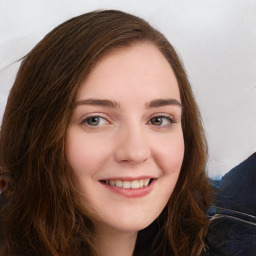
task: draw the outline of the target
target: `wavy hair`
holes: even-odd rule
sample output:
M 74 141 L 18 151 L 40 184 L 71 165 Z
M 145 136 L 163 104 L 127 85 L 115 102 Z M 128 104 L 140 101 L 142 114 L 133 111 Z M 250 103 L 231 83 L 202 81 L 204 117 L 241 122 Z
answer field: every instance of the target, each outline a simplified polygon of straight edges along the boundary
M 44 37 L 23 60 L 10 93 L 4 114 L 0 136 L 0 165 L 7 182 L 7 188 L 0 196 L 0 256 L 27 255 L 61 256 L 74 255 L 97 255 L 97 250 L 94 246 L 93 224 L 83 208 L 72 182 L 70 169 L 65 156 L 65 146 L 66 134 L 79 87 L 95 64 L 106 54 L 117 48 L 128 47 L 141 42 L 148 42 L 156 46 L 170 64 L 178 82 L 183 108 L 182 126 L 185 145 L 184 159 L 178 181 L 166 207 L 157 219 L 147 228 L 139 232 L 134 254 L 151 256 L 172 255 L 178 256 L 199 255 L 204 245 L 204 238 L 208 225 L 206 214 L 210 198 L 210 190 L 205 172 L 205 166 L 207 154 L 207 146 L 201 122 L 200 114 L 184 69 L 173 47 L 161 33 L 153 28 L 144 20 L 132 15 L 116 10 L 94 11 L 71 19 L 57 27 Z

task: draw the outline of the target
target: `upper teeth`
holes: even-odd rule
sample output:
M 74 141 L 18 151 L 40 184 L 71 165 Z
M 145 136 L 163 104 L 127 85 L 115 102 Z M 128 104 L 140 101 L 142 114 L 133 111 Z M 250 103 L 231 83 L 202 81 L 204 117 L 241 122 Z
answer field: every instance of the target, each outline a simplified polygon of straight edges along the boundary
M 128 181 L 116 180 L 106 180 L 106 183 L 112 186 L 114 186 L 124 188 L 130 188 L 134 189 L 138 188 L 147 187 L 149 183 L 150 179 L 143 179 L 139 180 Z

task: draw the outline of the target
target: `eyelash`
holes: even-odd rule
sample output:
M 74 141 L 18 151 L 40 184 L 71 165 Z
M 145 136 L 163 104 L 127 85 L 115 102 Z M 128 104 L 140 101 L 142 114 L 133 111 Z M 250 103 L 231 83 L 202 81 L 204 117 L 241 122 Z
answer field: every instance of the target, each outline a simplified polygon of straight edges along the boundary
M 170 126 L 176 123 L 175 119 L 171 116 L 167 114 L 161 114 L 154 116 L 149 119 L 150 120 L 145 123 L 153 126 L 160 127 L 165 127 Z M 90 116 L 83 119 L 80 124 L 84 124 L 88 126 L 89 127 L 97 127 L 107 124 L 105 123 L 109 124 L 110 123 L 106 118 L 99 115 L 93 115 L 95 116 Z M 158 125 L 152 123 L 152 121 L 155 119 L 155 120 L 159 118 L 161 123 Z M 95 119 L 96 123 L 95 125 L 89 123 L 91 119 Z M 164 119 L 167 120 L 168 124 L 164 124 L 163 126 Z M 102 124 L 102 120 L 104 120 L 104 124 Z M 96 118 L 97 120 L 98 118 L 98 124 L 97 122 Z
M 159 114 L 161 115 L 157 115 L 149 119 L 151 120 L 148 121 L 151 125 L 159 127 L 163 127 L 170 126 L 176 123 L 175 119 L 171 116 L 166 114 Z M 168 122 L 168 124 L 162 125 L 162 123 L 160 125 L 156 125 L 152 124 L 152 120 L 154 119 L 161 119 L 161 122 L 163 122 L 163 119 L 166 119 Z
M 85 124 L 90 127 L 94 127 L 101 126 L 104 124 L 97 125 L 99 124 L 93 125 L 89 124 L 88 121 L 94 119 L 100 119 L 99 121 L 100 123 L 100 120 L 105 120 L 106 123 L 109 123 L 109 121 L 105 118 L 98 115 L 94 115 L 96 116 L 91 116 L 84 118 L 81 122 L 81 124 Z

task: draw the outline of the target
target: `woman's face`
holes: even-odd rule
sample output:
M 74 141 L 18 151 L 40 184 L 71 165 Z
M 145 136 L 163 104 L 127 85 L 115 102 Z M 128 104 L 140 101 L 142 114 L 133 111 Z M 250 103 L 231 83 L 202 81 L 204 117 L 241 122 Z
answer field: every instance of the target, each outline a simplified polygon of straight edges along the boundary
M 94 216 L 95 221 L 102 227 L 110 228 L 120 231 L 137 231 L 143 229 L 155 220 L 162 211 L 171 195 L 179 175 L 184 153 L 184 143 L 181 122 L 182 109 L 179 91 L 176 79 L 170 65 L 157 48 L 150 44 L 142 43 L 131 47 L 115 50 L 100 60 L 84 82 L 79 90 L 76 104 L 67 134 L 66 149 L 66 156 L 73 170 L 74 183 L 77 188 L 86 207 Z

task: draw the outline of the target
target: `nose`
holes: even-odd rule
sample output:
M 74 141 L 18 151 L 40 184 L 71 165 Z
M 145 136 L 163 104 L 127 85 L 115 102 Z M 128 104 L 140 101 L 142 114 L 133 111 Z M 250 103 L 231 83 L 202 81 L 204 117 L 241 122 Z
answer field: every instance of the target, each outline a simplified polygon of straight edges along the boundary
M 134 165 L 142 163 L 149 159 L 151 155 L 151 152 L 148 140 L 146 137 L 145 131 L 142 130 L 144 129 L 138 128 L 133 128 L 131 129 L 127 128 L 123 130 L 125 131 L 120 132 L 119 141 L 115 154 L 116 161 L 120 162 L 127 163 Z

